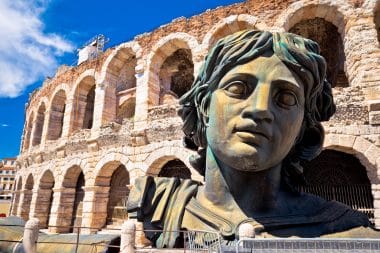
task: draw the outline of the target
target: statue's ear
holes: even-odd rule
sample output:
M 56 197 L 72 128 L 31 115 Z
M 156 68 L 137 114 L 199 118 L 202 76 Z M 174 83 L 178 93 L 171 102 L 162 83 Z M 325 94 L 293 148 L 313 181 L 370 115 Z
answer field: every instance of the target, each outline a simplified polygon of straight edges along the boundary
M 311 160 L 318 156 L 322 150 L 324 138 L 324 131 L 322 126 L 319 122 L 312 127 L 305 127 L 303 130 L 302 134 L 301 139 L 296 145 L 296 150 L 299 159 L 304 160 L 310 161 Z

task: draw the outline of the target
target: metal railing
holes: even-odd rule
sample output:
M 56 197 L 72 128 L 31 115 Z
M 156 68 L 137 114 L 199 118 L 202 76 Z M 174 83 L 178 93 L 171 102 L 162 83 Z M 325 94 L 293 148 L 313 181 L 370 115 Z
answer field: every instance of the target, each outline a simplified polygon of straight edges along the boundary
M 144 233 L 172 233 L 180 238 L 183 247 L 181 251 L 193 253 L 234 253 L 304 253 L 308 252 L 323 253 L 371 253 L 380 252 L 380 239 L 349 238 L 246 238 L 234 241 L 226 241 L 221 237 L 219 233 L 211 231 L 189 231 L 183 230 L 173 231 L 149 230 L 134 228 L 132 238 L 144 240 Z M 99 229 L 92 227 L 66 226 L 50 226 L 50 228 L 54 228 L 65 229 L 72 228 L 76 233 L 59 234 L 40 233 L 36 242 L 38 249 L 44 249 L 40 252 L 50 252 L 48 247 L 62 249 L 62 252 L 97 252 L 106 250 L 106 252 L 121 252 L 120 242 L 125 234 L 121 228 L 110 228 L 91 235 L 87 234 L 81 234 L 82 230 L 93 231 Z M 23 241 L 23 231 L 28 228 L 23 225 L 14 225 L 0 224 L 0 230 L 7 231 L 13 230 L 13 235 L 17 234 L 16 237 L 8 238 L 3 234 L 0 233 L 0 252 L 11 252 L 18 247 L 22 247 Z M 128 253 L 149 251 L 150 252 L 155 252 L 150 243 L 137 243 Z M 12 251 L 3 251 L 4 247 L 12 248 Z
M 356 238 L 350 239 L 346 238 L 344 239 L 336 238 L 332 239 L 318 238 L 286 238 L 250 239 L 242 239 L 237 242 L 235 248 L 236 253 L 276 253 L 305 253 L 307 252 L 314 253 L 371 253 L 380 252 L 380 239 L 370 239 Z M 228 251 L 225 248 L 224 251 Z
M 50 229 L 67 230 L 71 229 L 75 232 L 69 233 L 62 233 L 58 235 L 54 233 L 49 233 L 47 229 L 40 230 L 38 238 L 35 243 L 37 246 L 37 252 L 49 252 L 49 246 L 51 250 L 59 248 L 63 252 L 73 252 L 77 253 L 84 252 L 98 252 L 102 249 L 107 249 L 107 252 L 120 252 L 120 239 L 122 235 L 122 228 L 108 228 L 95 234 L 81 234 L 83 230 L 92 231 L 100 229 L 93 227 L 67 226 L 49 226 Z M 140 229 L 135 229 L 135 232 L 140 233 L 139 237 L 146 232 L 173 233 L 180 236 L 182 243 L 184 252 L 196 253 L 201 252 L 217 253 L 221 252 L 221 238 L 218 232 L 202 231 L 186 231 L 182 230 L 176 231 L 148 230 Z M 6 227 L 5 231 L 11 231 L 12 238 L 8 238 L 6 233 L 0 236 L 0 252 L 12 252 L 17 248 L 22 247 L 23 243 L 23 230 L 28 229 L 24 225 L 0 224 L 0 233 L 2 228 Z M 134 246 L 137 252 L 147 249 L 153 250 L 151 244 L 138 244 Z M 4 247 L 10 249 L 4 251 Z
M 184 231 L 185 241 L 185 250 L 186 250 L 192 253 L 201 252 L 206 252 L 213 253 L 222 252 L 221 243 L 222 240 L 220 234 L 215 232 L 205 231 Z

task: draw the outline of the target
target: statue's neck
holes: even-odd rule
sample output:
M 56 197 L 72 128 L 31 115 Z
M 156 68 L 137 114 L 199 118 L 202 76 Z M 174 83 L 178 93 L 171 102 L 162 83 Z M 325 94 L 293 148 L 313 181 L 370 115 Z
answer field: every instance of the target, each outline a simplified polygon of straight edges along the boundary
M 256 172 L 251 172 L 239 171 L 224 164 L 217 160 L 212 151 L 208 147 L 206 159 L 206 172 L 205 179 L 206 181 L 204 195 L 211 203 L 222 208 L 224 207 L 230 209 L 237 205 L 248 217 L 252 217 L 255 214 L 271 212 L 276 209 L 277 199 L 280 187 L 281 173 L 281 164 L 265 170 Z

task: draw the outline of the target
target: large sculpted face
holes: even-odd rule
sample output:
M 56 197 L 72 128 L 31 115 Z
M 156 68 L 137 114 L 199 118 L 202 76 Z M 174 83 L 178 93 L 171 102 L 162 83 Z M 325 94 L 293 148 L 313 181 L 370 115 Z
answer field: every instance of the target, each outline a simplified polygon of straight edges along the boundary
M 242 171 L 258 171 L 265 170 L 280 164 L 294 145 L 301 128 L 304 116 L 305 98 L 303 85 L 299 77 L 286 66 L 275 54 L 269 52 L 244 64 L 238 65 L 227 72 L 222 78 L 217 88 L 212 94 L 208 111 L 208 126 L 206 131 L 207 143 L 219 161 L 232 168 Z

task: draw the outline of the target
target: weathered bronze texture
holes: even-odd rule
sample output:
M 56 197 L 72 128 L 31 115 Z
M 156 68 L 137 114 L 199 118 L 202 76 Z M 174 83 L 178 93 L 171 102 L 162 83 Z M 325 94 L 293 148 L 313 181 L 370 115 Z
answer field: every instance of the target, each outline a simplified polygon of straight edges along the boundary
M 369 227 L 368 217 L 337 202 L 324 200 L 316 196 L 296 192 L 294 185 L 303 181 L 301 161 L 313 159 L 321 152 L 324 134 L 320 121 L 327 121 L 335 111 L 330 85 L 326 80 L 326 62 L 320 54 L 317 43 L 290 33 L 273 33 L 249 30 L 236 33 L 220 40 L 207 56 L 204 64 L 190 91 L 183 95 L 180 100 L 181 107 L 179 114 L 184 121 L 185 145 L 199 153 L 190 160 L 193 166 L 206 176 L 204 186 L 192 181 L 173 178 L 157 178 L 147 177 L 138 179 L 130 195 L 128 206 L 130 217 L 135 217 L 144 222 L 145 228 L 169 230 L 218 230 L 226 240 L 236 239 L 239 225 L 249 223 L 254 227 L 256 235 L 264 237 L 279 237 L 360 236 L 363 231 L 369 232 L 366 236 L 377 236 L 372 230 L 362 228 Z M 177 246 L 178 233 L 152 233 L 147 235 L 159 247 L 170 247 Z

